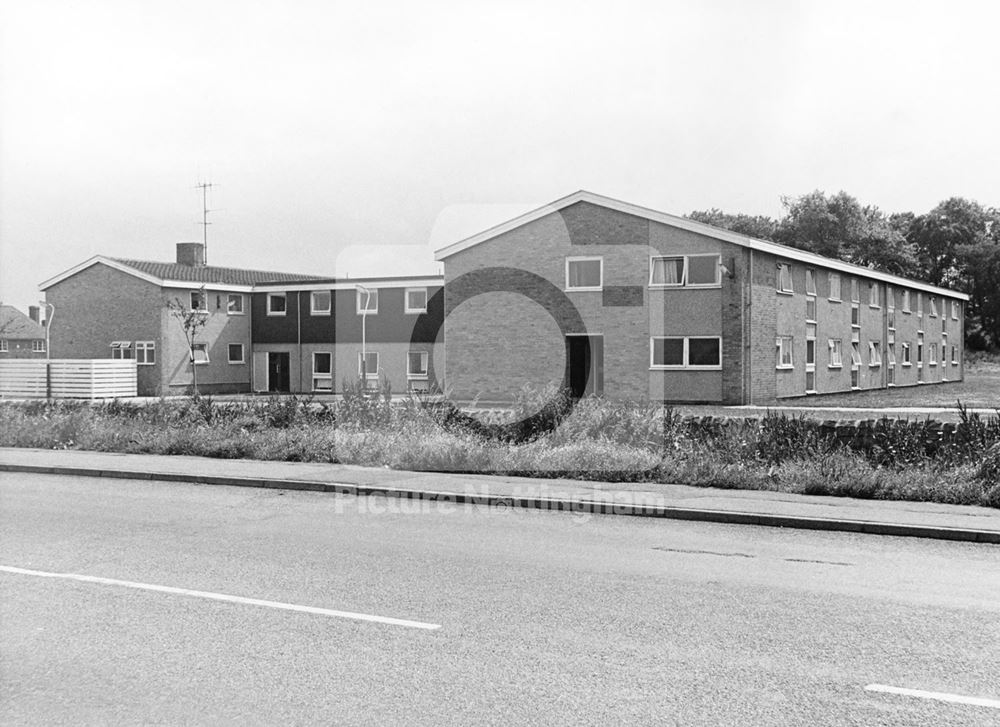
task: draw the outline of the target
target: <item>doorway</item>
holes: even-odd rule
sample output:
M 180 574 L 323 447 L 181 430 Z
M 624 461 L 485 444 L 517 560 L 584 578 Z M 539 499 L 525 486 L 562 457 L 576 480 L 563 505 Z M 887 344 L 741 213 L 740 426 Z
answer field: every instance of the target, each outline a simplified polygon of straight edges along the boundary
M 290 393 L 290 354 L 287 352 L 268 352 L 268 391 L 278 393 Z
M 603 395 L 603 335 L 571 334 L 566 336 L 567 381 L 571 396 L 578 399 L 586 395 Z

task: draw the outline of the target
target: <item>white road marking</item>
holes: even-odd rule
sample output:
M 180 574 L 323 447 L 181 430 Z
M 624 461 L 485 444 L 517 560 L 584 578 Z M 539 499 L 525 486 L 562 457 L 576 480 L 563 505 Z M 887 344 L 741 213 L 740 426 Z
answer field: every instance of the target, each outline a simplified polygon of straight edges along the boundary
M 903 688 L 877 684 L 871 684 L 864 687 L 866 691 L 878 692 L 936 700 L 941 701 L 1000 709 L 1000 700 L 960 695 Z
M 438 630 L 442 625 L 409 620 L 308 606 L 182 588 L 68 573 L 54 573 L 0 565 L 0 571 L 16 574 L 72 580 L 81 582 L 126 587 L 130 588 L 240 604 L 257 606 L 334 617 L 428 630 Z

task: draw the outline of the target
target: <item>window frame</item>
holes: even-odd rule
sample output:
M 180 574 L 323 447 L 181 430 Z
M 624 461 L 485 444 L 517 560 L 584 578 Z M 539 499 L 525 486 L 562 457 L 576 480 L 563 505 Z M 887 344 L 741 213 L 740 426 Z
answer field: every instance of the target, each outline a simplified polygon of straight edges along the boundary
M 850 289 L 851 301 L 853 303 L 860 303 L 860 282 L 858 278 L 852 276 L 851 281 Z
M 805 273 L 806 276 L 805 281 L 805 294 L 811 296 L 817 296 L 817 290 L 816 269 L 807 267 Z
M 206 365 L 210 363 L 208 343 L 193 343 L 189 350 L 189 362 L 193 362 L 196 365 Z M 196 351 L 204 351 L 204 360 L 199 360 L 195 354 Z
M 113 360 L 134 360 L 135 356 L 132 341 L 112 341 L 110 345 Z M 130 355 L 115 355 L 116 352 L 120 352 L 122 351 L 126 351 L 130 353 Z
M 647 285 L 650 289 L 673 289 L 677 288 L 704 289 L 720 288 L 722 284 L 721 279 L 721 254 L 715 253 L 690 253 L 692 254 L 658 255 L 649 255 L 649 273 Z M 715 274 L 714 282 L 708 283 L 689 283 L 691 258 L 714 258 L 715 262 L 714 268 Z M 678 283 L 660 283 L 654 282 L 655 263 L 661 260 L 682 260 L 681 279 Z
M 794 295 L 794 282 L 792 272 L 792 264 L 788 262 L 776 262 L 777 271 L 776 282 L 776 292 L 785 295 Z M 784 280 L 786 271 L 788 287 L 784 287 Z
M 189 311 L 207 315 L 209 313 L 207 292 L 202 287 L 201 289 L 189 291 Z M 198 296 L 200 301 L 201 305 L 197 306 L 195 304 L 195 296 Z
M 236 343 L 231 343 L 227 344 L 227 360 L 229 365 L 236 365 L 245 364 L 245 346 L 241 341 Z M 240 346 L 240 359 L 235 361 L 232 357 L 232 350 L 233 346 Z
M 151 366 L 156 364 L 156 348 L 155 341 L 135 341 L 135 358 L 137 365 L 144 366 Z M 142 352 L 142 356 L 140 358 L 140 352 Z
M 842 277 L 839 272 L 832 272 L 828 272 L 828 280 L 829 292 L 828 299 L 829 301 L 838 303 L 842 302 Z M 834 290 L 834 287 L 836 287 L 837 296 L 833 296 Z M 834 286 L 833 280 L 836 280 L 836 286 Z
M 928 313 L 929 317 L 937 317 L 938 312 L 937 309 L 937 301 L 936 296 L 928 296 Z
M 276 316 L 274 317 L 284 316 L 287 314 L 288 306 L 288 296 L 287 292 L 282 292 L 278 293 L 274 292 L 268 292 L 266 295 L 266 316 Z M 283 309 L 279 311 L 274 309 L 271 301 L 281 299 L 284 303 Z
M 406 352 L 406 372 L 408 381 L 424 381 L 429 379 L 429 351 L 417 349 L 411 349 Z M 411 371 L 410 363 L 412 355 L 419 354 L 421 358 L 423 371 L 415 373 Z
M 827 366 L 830 369 L 841 369 L 843 366 L 843 362 L 842 339 L 828 339 L 828 356 L 829 360 Z
M 380 373 L 380 356 L 378 351 L 367 350 L 364 355 L 371 356 L 375 355 L 375 371 L 373 372 L 369 369 L 365 372 L 367 380 L 378 380 Z M 360 379 L 362 375 L 362 353 L 359 349 L 358 354 L 357 375 Z
M 333 393 L 333 382 L 335 361 L 334 356 L 332 351 L 312 351 L 311 391 L 316 392 L 326 392 Z M 329 372 L 319 372 L 317 369 L 317 357 L 322 356 L 328 357 L 329 365 Z M 317 386 L 317 381 L 328 382 L 329 386 Z
M 356 315 L 374 315 L 378 314 L 379 304 L 379 288 L 368 288 L 368 293 L 364 293 L 359 289 L 355 289 L 356 311 Z M 366 310 L 362 308 L 362 298 L 370 293 L 370 297 L 368 303 L 374 302 L 374 308 L 370 308 Z
M 32 339 L 32 353 L 46 353 L 45 339 Z
M 912 366 L 912 348 L 910 342 L 901 342 L 901 365 L 907 367 Z
M 869 340 L 868 343 L 869 359 L 868 364 L 869 368 L 874 368 L 881 367 L 882 363 L 881 342 L 880 340 Z
M 881 307 L 879 292 L 880 292 L 879 284 L 873 280 L 868 282 L 869 287 L 868 304 L 871 309 L 880 309 Z
M 427 308 L 429 296 L 427 286 L 423 287 L 409 287 L 404 289 L 404 314 L 422 314 L 427 312 Z M 423 292 L 424 300 L 423 306 L 415 308 L 410 306 L 410 296 L 411 292 L 419 292 Z
M 655 370 L 717 371 L 722 371 L 722 336 L 676 336 L 658 335 L 649 337 L 649 370 Z M 690 339 L 707 340 L 713 340 L 717 342 L 719 364 L 704 365 L 690 364 Z M 655 364 L 655 344 L 656 340 L 682 340 L 682 364 Z
M 956 321 L 959 320 L 959 312 L 958 314 L 959 307 L 959 303 L 955 300 L 951 300 L 951 318 Z
M 603 256 L 571 256 L 565 258 L 564 279 L 565 287 L 564 292 L 586 292 L 603 291 Z M 570 271 L 571 263 L 593 262 L 595 261 L 599 262 L 599 280 L 597 286 L 570 286 Z
M 776 370 L 790 370 L 794 369 L 794 336 L 777 335 L 775 340 L 776 342 Z M 787 364 L 785 361 L 787 352 Z
M 245 306 L 244 295 L 241 293 L 229 293 L 227 296 L 227 315 L 233 316 L 238 315 L 245 315 Z M 240 301 L 238 310 L 233 309 L 233 305 L 234 300 Z
M 334 295 L 332 291 L 328 290 L 318 290 L 314 291 L 310 291 L 310 316 L 328 316 L 332 315 L 333 303 L 333 299 Z M 317 295 L 323 295 L 324 293 L 328 299 L 328 304 L 325 310 L 317 307 L 316 302 Z
M 906 314 L 911 314 L 911 293 L 909 289 L 902 289 L 902 293 L 901 310 Z
M 0 352 L 4 353 L 9 352 L 9 346 L 8 339 L 4 338 L 0 338 Z

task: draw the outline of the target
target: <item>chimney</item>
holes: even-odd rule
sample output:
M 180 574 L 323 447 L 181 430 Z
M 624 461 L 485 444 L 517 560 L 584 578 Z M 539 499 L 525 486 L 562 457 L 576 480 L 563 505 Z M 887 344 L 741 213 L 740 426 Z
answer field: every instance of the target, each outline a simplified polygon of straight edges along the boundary
M 40 325 L 40 310 L 39 306 L 28 306 L 28 314 L 31 320 L 36 323 Z
M 204 266 L 205 262 L 204 247 L 203 243 L 193 242 L 185 242 L 176 244 L 176 262 L 179 264 L 194 267 Z

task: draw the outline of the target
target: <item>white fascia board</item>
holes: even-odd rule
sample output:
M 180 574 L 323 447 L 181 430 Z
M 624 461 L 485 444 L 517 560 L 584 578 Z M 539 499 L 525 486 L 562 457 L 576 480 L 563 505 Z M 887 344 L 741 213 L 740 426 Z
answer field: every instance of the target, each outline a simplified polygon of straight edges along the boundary
M 39 284 L 39 290 L 43 291 L 84 270 L 96 264 L 103 264 L 119 271 L 157 285 L 164 285 L 164 280 L 142 272 L 116 261 L 103 256 L 97 255 Z
M 414 288 L 440 286 L 444 286 L 444 278 L 440 276 L 423 278 L 360 279 L 334 282 L 301 284 L 292 282 L 259 284 L 253 287 L 254 292 L 282 292 L 305 291 L 354 290 L 358 285 L 374 289 L 397 288 Z
M 716 239 L 778 256 L 784 259 L 806 262 L 816 266 L 944 296 L 968 301 L 969 295 L 826 257 L 802 250 L 754 238 L 695 221 L 581 190 L 477 234 L 436 251 L 435 260 L 440 262 L 457 253 L 579 202 L 586 202 Z
M 206 282 L 188 281 L 164 280 L 161 285 L 165 288 L 175 288 L 187 290 L 199 290 L 203 288 L 207 291 L 216 292 L 230 292 L 249 293 L 253 292 L 253 286 L 249 285 L 242 285 Z

